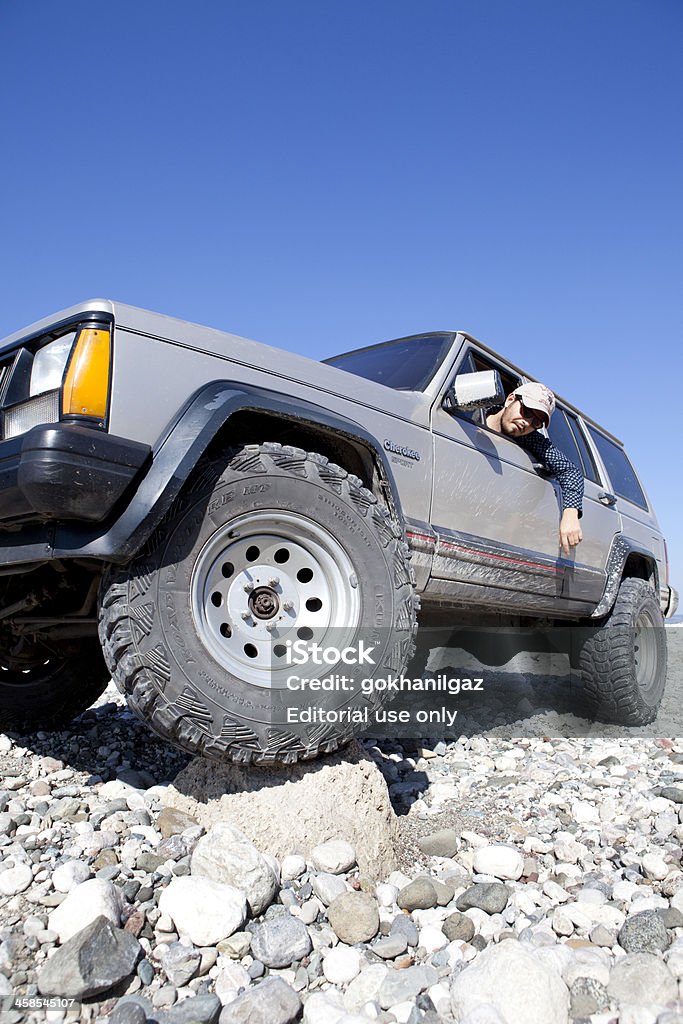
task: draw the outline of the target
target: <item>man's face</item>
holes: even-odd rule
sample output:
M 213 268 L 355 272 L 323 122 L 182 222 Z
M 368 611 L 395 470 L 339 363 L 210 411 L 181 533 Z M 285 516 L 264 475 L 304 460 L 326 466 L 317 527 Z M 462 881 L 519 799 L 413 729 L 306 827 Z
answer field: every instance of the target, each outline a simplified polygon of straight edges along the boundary
M 525 408 L 521 399 L 515 395 L 509 395 L 506 401 L 501 420 L 501 431 L 506 435 L 512 437 L 526 436 L 543 425 L 543 420 L 537 411 Z

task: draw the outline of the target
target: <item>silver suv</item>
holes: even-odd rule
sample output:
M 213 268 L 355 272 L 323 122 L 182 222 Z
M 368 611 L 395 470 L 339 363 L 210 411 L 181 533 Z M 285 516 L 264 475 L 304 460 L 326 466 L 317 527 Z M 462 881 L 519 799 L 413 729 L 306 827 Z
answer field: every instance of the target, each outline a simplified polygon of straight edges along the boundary
M 288 724 L 282 715 L 286 657 L 295 641 L 372 639 L 375 673 L 401 673 L 413 655 L 417 620 L 476 624 L 570 624 L 572 658 L 583 680 L 585 706 L 594 714 L 630 725 L 654 719 L 667 675 L 663 616 L 674 614 L 678 597 L 668 583 L 666 549 L 654 512 L 619 440 L 560 398 L 550 426 L 550 438 L 585 474 L 584 542 L 569 559 L 558 550 L 558 487 L 521 446 L 485 427 L 482 410 L 530 377 L 465 332 L 435 332 L 375 345 L 321 363 L 212 329 L 109 301 L 93 300 L 64 310 L 7 338 L 0 346 L 0 728 L 43 729 L 58 725 L 88 707 L 112 676 L 132 708 L 156 733 L 190 752 L 258 764 L 315 757 L 349 740 L 353 722 Z M 360 706 L 367 696 L 339 694 L 338 705 Z

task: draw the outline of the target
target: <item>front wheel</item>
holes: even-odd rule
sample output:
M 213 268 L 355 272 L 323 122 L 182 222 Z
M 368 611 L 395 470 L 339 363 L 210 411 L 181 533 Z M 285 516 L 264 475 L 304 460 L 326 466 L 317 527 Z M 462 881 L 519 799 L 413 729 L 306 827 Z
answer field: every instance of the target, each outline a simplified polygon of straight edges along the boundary
M 132 709 L 159 735 L 185 750 L 217 759 L 257 763 L 292 762 L 335 750 L 359 731 L 353 711 L 373 702 L 355 693 L 316 694 L 328 709 L 350 712 L 333 721 L 291 719 L 287 711 L 287 686 L 293 670 L 288 655 L 299 640 L 342 651 L 365 638 L 373 642 L 373 675 L 401 672 L 413 649 L 417 605 L 408 550 L 393 519 L 361 481 L 318 454 L 267 442 L 207 459 L 145 548 L 126 569 L 113 571 L 104 582 L 101 596 L 100 635 L 108 665 Z M 327 663 L 310 675 L 330 676 L 340 667 Z
M 597 718 L 620 724 L 637 726 L 651 723 L 655 718 L 664 693 L 667 670 L 667 652 L 664 619 L 654 591 L 646 581 L 634 577 L 622 581 L 613 609 L 599 627 L 587 629 L 579 656 L 584 698 L 590 712 Z

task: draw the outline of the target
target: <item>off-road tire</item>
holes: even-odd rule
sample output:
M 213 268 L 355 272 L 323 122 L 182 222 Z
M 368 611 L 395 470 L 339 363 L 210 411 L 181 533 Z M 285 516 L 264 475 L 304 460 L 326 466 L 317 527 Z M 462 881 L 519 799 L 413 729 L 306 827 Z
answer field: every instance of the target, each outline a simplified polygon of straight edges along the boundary
M 109 570 L 100 591 L 100 641 L 112 676 L 134 712 L 159 736 L 186 751 L 217 760 L 259 764 L 290 763 L 328 753 L 347 743 L 358 729 L 351 726 L 273 728 L 266 711 L 256 712 L 271 699 L 267 685 L 256 685 L 250 675 L 228 670 L 209 622 L 202 619 L 197 579 L 216 571 L 206 553 L 218 549 L 217 564 L 234 549 L 258 520 L 288 523 L 291 552 L 305 550 L 293 536 L 300 525 L 303 538 L 321 532 L 321 553 L 341 547 L 353 570 L 349 577 L 358 592 L 363 621 L 385 639 L 375 673 L 400 673 L 413 652 L 418 604 L 408 550 L 396 520 L 358 478 L 319 455 L 271 442 L 223 452 L 201 462 L 190 482 L 141 552 L 126 567 Z M 237 574 L 217 597 L 224 608 L 235 609 Z M 235 615 L 224 623 L 229 648 L 243 625 Z M 262 559 L 267 557 L 267 543 L 259 541 Z M 237 573 L 238 560 L 226 564 Z
M 99 642 L 95 639 L 79 641 L 78 649 L 60 658 L 53 658 L 20 671 L 6 666 L 0 651 L 0 731 L 34 732 L 40 730 L 48 731 L 62 727 L 89 707 L 104 691 L 110 678 L 110 673 L 103 659 Z
M 587 710 L 595 719 L 633 726 L 650 724 L 655 718 L 665 689 L 667 666 L 667 652 L 664 619 L 655 593 L 650 585 L 642 579 L 628 578 L 622 581 L 612 610 L 598 627 L 577 628 L 578 635 L 583 633 L 579 658 L 583 691 L 583 700 Z

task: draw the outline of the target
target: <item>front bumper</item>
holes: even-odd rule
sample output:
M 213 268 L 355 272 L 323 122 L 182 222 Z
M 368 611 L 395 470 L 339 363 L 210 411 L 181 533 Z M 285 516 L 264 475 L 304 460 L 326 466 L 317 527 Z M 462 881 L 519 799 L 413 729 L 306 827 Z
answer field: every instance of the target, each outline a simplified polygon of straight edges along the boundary
M 71 520 L 101 522 L 107 517 L 152 454 L 149 446 L 110 435 L 100 430 L 74 423 L 60 423 L 35 427 L 19 437 L 0 442 L 0 529 L 8 522 Z

